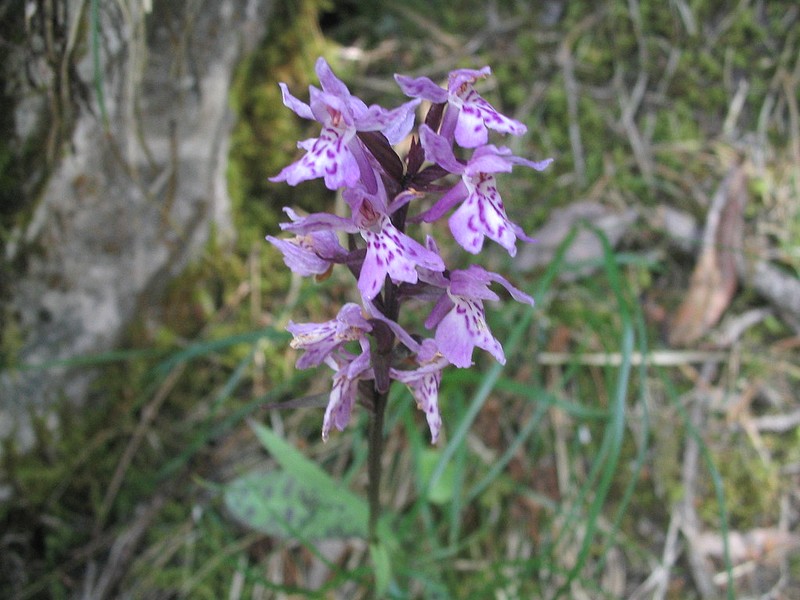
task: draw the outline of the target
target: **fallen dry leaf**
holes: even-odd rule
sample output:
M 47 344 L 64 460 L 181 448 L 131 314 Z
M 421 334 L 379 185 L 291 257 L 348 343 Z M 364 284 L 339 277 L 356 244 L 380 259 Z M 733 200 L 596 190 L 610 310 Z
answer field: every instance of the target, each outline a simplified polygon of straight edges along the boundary
M 723 181 L 714 197 L 707 219 L 701 251 L 690 281 L 690 286 L 683 301 L 670 322 L 669 341 L 672 346 L 685 346 L 697 341 L 716 324 L 731 302 L 738 283 L 735 253 L 741 249 L 744 223 L 743 214 L 747 196 L 745 175 L 742 167 L 735 167 Z

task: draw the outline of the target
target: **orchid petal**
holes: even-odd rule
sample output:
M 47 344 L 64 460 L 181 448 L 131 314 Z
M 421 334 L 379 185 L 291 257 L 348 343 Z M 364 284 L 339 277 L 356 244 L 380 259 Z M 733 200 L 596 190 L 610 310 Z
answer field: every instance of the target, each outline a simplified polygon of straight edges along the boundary
M 284 168 L 277 176 L 270 178 L 270 182 L 285 181 L 290 185 L 295 185 L 302 181 L 323 177 L 326 185 L 329 189 L 334 190 L 344 186 L 353 186 L 359 179 L 360 171 L 354 156 L 347 146 L 347 140 L 348 134 L 332 127 L 325 126 L 310 148 L 308 143 L 301 146 L 307 149 L 307 153 L 299 160 Z
M 466 85 L 471 86 L 476 80 L 491 76 L 491 67 L 485 66 L 479 70 L 469 69 L 456 69 L 449 74 L 448 81 L 448 90 L 451 95 L 457 95 L 460 89 Z
M 487 143 L 488 139 L 488 131 L 482 115 L 475 107 L 467 105 L 468 106 L 462 106 L 455 129 L 455 138 L 458 144 L 465 148 L 474 148 Z
M 504 277 L 496 273 L 487 271 L 487 274 L 492 280 L 497 282 L 504 286 L 509 293 L 516 301 L 534 306 L 534 299 L 529 295 L 514 286 Z
M 300 349 L 305 351 L 296 364 L 297 368 L 302 369 L 321 364 L 335 350 L 349 341 L 364 339 L 366 333 L 372 330 L 370 323 L 362 316 L 360 307 L 353 303 L 347 303 L 342 308 L 335 319 L 321 323 L 299 323 L 289 322 L 287 329 L 293 336 L 290 346 L 295 349 Z
M 315 71 L 324 91 L 333 95 L 343 98 L 350 98 L 351 95 L 347 87 L 333 72 L 328 63 L 323 57 L 319 57 L 316 62 L 315 67 Z
M 361 115 L 356 118 L 355 125 L 359 131 L 381 131 L 387 138 L 390 144 L 396 144 L 408 135 L 414 121 L 414 110 L 420 101 L 412 100 L 392 110 L 385 109 L 376 105 L 372 105 Z
M 398 323 L 389 319 L 379 311 L 372 301 L 365 301 L 365 305 L 371 317 L 386 324 L 403 344 L 411 351 L 417 353 L 420 351 L 420 344 L 413 339 Z
M 442 293 L 431 312 L 424 323 L 424 326 L 428 329 L 432 329 L 437 326 L 446 315 L 453 309 L 454 305 L 453 301 L 447 293 Z
M 332 426 L 335 426 L 339 431 L 343 431 L 349 422 L 351 416 L 352 408 L 356 400 L 358 389 L 358 379 L 352 379 L 342 372 L 338 372 L 334 375 L 333 384 L 323 421 L 322 434 L 323 441 L 327 441 Z
M 472 194 L 451 216 L 448 222 L 452 233 L 457 242 L 466 250 L 473 254 L 478 254 L 482 250 L 484 238 L 488 237 L 503 246 L 512 257 L 516 254 L 516 236 L 506 216 L 504 210 L 493 202 L 487 201 L 476 194 Z
M 415 98 L 422 98 L 435 103 L 442 103 L 447 101 L 448 97 L 448 92 L 426 77 L 422 77 L 414 78 L 397 74 L 393 77 L 405 95 Z
M 339 258 L 344 256 L 345 252 L 332 232 L 319 232 L 304 236 L 297 236 L 293 239 L 287 240 L 278 239 L 270 235 L 265 238 L 282 252 L 284 262 L 291 271 L 303 276 L 319 275 L 326 272 L 331 266 L 331 260 L 324 257 Z
M 440 256 L 432 252 L 408 236 L 396 229 L 387 215 L 381 215 L 371 228 L 362 227 L 361 234 L 367 244 L 367 251 L 358 281 L 358 288 L 365 300 L 372 300 L 379 292 L 387 274 L 396 282 L 416 283 L 418 279 L 416 266 L 436 271 L 443 271 L 445 266 Z
M 441 320 L 437 326 L 434 338 L 438 347 L 444 356 L 455 366 L 465 368 L 472 365 L 472 353 L 475 346 L 482 348 L 494 356 L 499 363 L 505 364 L 506 360 L 501 344 L 491 334 L 485 320 L 485 313 L 480 300 L 472 300 L 456 296 L 451 296 L 455 307 Z
M 455 270 L 451 272 L 451 282 L 449 288 L 451 294 L 472 299 L 489 300 L 495 301 L 500 299 L 496 293 L 490 290 L 488 286 L 492 280 L 489 272 L 477 265 L 472 265 L 464 270 Z
M 414 217 L 414 221 L 432 222 L 438 220 L 449 210 L 454 206 L 469 196 L 469 190 L 463 181 L 459 181 L 456 185 L 447 192 L 426 211 Z
M 554 159 L 552 158 L 545 159 L 541 161 L 532 161 L 521 157 L 513 156 L 509 158 L 513 163 L 528 167 L 538 171 L 543 171 L 552 163 Z
M 286 84 L 281 82 L 279 86 L 282 92 L 282 98 L 284 105 L 301 117 L 306 119 L 313 120 L 314 116 L 309 105 L 299 100 L 290 93 Z
M 428 126 L 424 124 L 419 127 L 420 137 L 420 141 L 425 151 L 425 155 L 426 159 L 437 164 L 452 173 L 461 174 L 465 172 L 465 165 L 459 162 L 454 155 L 451 145 L 445 138 L 435 132 Z
M 341 217 L 327 213 L 314 213 L 304 217 L 300 217 L 291 209 L 285 206 L 284 211 L 289 215 L 293 222 L 289 223 L 279 223 L 281 230 L 288 231 L 298 234 L 305 234 L 313 232 L 330 230 L 331 231 L 344 231 L 350 233 L 355 233 L 359 230 L 352 219 Z

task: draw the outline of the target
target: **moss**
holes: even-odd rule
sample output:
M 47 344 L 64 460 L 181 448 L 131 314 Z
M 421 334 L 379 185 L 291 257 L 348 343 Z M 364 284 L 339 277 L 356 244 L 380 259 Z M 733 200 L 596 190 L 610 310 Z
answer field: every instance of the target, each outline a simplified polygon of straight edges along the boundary
M 312 127 L 283 105 L 278 81 L 285 82 L 298 97 L 307 101 L 302 92 L 312 80 L 314 63 L 317 56 L 326 54 L 326 43 L 319 30 L 318 17 L 323 3 L 318 0 L 305 0 L 298 2 L 285 0 L 274 4 L 269 25 L 271 33 L 257 50 L 244 60 L 237 70 L 231 90 L 231 104 L 239 119 L 232 133 L 228 172 L 229 191 L 233 202 L 234 221 L 243 249 L 248 249 L 255 240 L 262 240 L 266 232 L 277 232 L 283 206 L 298 206 L 307 211 L 319 210 L 331 196 L 320 182 L 308 182 L 296 187 L 270 183 L 266 180 L 297 158 L 296 141 L 312 136 Z
M 723 480 L 727 508 L 731 527 L 735 529 L 748 530 L 754 527 L 761 527 L 778 522 L 780 515 L 780 498 L 783 490 L 780 481 L 780 475 L 775 466 L 766 465 L 753 447 L 751 442 L 740 435 L 741 441 L 727 440 L 713 458 Z M 709 502 L 703 504 L 700 515 L 710 523 L 717 523 L 719 519 L 718 508 Z

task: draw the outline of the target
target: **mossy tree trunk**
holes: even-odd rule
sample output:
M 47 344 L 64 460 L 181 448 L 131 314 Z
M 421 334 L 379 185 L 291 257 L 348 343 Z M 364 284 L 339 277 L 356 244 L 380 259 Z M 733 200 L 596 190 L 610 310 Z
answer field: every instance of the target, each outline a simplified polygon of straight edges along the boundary
M 0 272 L 1 337 L 0 342 L 0 439 L 16 430 L 19 445 L 31 444 L 30 418 L 63 398 L 79 403 L 85 398 L 89 377 L 60 370 L 19 370 L 15 366 L 61 360 L 111 349 L 136 310 L 151 301 L 158 289 L 207 243 L 212 227 L 220 240 L 233 235 L 225 173 L 230 133 L 234 121 L 227 102 L 233 71 L 242 56 L 254 49 L 268 27 L 269 0 L 227 0 L 216 2 L 122 0 L 118 2 L 85 0 L 42 0 L 38 2 L 9 1 L 0 3 L 3 42 L 0 46 L 6 78 L 0 124 L 5 142 L 0 150 L 0 172 L 4 193 L 0 221 L 3 249 Z

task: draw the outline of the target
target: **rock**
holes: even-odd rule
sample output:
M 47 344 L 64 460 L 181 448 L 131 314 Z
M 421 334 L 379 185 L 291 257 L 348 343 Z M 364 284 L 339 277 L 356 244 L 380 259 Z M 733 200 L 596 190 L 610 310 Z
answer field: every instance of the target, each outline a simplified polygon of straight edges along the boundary
M 584 222 L 603 231 L 613 248 L 639 216 L 633 208 L 622 211 L 614 210 L 592 201 L 578 201 L 566 207 L 554 210 L 545 225 L 532 235 L 537 242 L 523 246 L 512 263 L 514 268 L 522 272 L 526 272 L 545 267 L 552 261 L 556 251 L 574 227 L 578 227 L 579 231 L 566 252 L 565 261 L 567 265 L 601 260 L 603 256 L 602 244 L 596 234 L 579 224 Z M 587 275 L 600 266 L 599 262 L 594 266 L 589 265 L 573 271 L 564 271 L 561 276 L 564 280 L 573 280 Z

